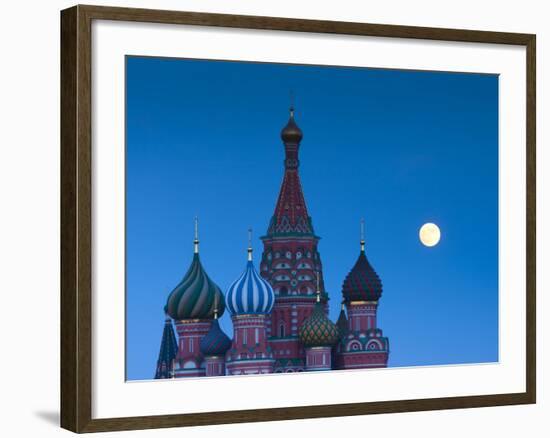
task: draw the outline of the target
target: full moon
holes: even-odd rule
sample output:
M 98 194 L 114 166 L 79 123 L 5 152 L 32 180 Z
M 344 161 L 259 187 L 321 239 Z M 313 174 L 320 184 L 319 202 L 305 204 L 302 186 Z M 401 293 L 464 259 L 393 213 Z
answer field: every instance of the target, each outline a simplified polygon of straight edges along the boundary
M 422 244 L 428 247 L 432 247 L 438 244 L 440 240 L 441 234 L 439 227 L 433 223 L 426 223 L 419 229 L 419 237 Z

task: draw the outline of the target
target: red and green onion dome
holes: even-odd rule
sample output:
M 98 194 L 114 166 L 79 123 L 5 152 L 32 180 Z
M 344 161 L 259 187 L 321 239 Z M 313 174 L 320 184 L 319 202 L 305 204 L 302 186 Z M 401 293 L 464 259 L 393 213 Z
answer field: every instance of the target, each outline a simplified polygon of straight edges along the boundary
M 355 301 L 378 301 L 382 294 L 382 283 L 378 275 L 370 264 L 365 254 L 364 243 L 362 242 L 360 255 L 352 269 L 344 280 L 342 291 L 343 297 L 347 303 Z
M 196 249 L 191 265 L 182 280 L 169 295 L 166 306 L 166 311 L 170 317 L 176 320 L 201 319 L 213 319 L 217 302 L 218 304 L 218 315 L 221 316 L 225 309 L 223 294 L 221 290 L 209 277 L 205 271 L 200 261 L 197 245 Z
M 212 323 L 209 332 L 200 340 L 200 350 L 204 356 L 224 356 L 231 346 L 232 342 L 228 336 L 221 329 L 217 318 L 215 318 Z
M 336 344 L 340 338 L 340 334 L 337 327 L 325 314 L 324 306 L 320 301 L 318 295 L 318 300 L 310 317 L 305 320 L 300 329 L 299 333 L 299 337 L 302 343 L 306 347 L 315 347 L 332 346 Z

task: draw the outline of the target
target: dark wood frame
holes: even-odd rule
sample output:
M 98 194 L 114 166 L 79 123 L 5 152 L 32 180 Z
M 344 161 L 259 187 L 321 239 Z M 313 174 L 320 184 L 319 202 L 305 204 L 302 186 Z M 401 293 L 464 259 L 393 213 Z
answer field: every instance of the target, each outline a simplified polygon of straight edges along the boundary
M 536 105 L 536 77 L 535 73 L 536 35 L 525 34 L 311 20 L 104 7 L 79 5 L 61 12 L 61 426 L 75 432 L 89 432 L 296 419 L 491 406 L 536 403 L 536 397 L 536 183 L 535 117 Z M 112 20 L 306 32 L 501 44 L 525 46 L 527 55 L 526 70 L 527 133 L 526 138 L 527 166 L 527 226 L 526 253 L 527 257 L 526 392 L 505 394 L 297 407 L 103 419 L 92 419 L 92 368 L 91 246 L 92 242 L 91 223 L 91 29 L 92 20 Z

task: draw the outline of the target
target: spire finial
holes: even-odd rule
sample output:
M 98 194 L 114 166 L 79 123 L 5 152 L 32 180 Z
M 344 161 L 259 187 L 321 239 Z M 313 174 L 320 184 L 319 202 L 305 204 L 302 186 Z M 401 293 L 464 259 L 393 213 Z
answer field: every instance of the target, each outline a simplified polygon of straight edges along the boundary
M 341 305 L 341 310 L 344 311 L 345 309 L 345 300 L 342 300 Z
M 248 230 L 248 250 L 247 248 L 248 254 L 248 261 L 252 261 L 252 230 L 250 227 Z
M 316 296 L 316 301 L 319 302 L 320 302 L 320 275 L 319 271 L 316 271 L 316 281 L 317 285 Z
M 361 218 L 360 225 L 360 238 L 361 252 L 364 252 L 365 250 L 365 244 L 364 225 L 364 218 Z
M 214 319 L 218 320 L 218 296 L 216 293 L 214 303 Z
M 194 253 L 197 254 L 199 253 L 199 248 L 198 229 L 198 218 L 199 217 L 195 216 L 194 221 Z
M 294 115 L 294 94 L 293 90 L 290 90 L 290 116 L 293 117 Z
M 297 168 L 298 160 L 298 147 L 303 137 L 303 134 L 301 130 L 297 125 L 295 119 L 294 102 L 293 93 L 289 110 L 289 118 L 286 125 L 281 132 L 281 138 L 285 146 L 286 156 L 286 164 L 290 163 L 292 168 Z

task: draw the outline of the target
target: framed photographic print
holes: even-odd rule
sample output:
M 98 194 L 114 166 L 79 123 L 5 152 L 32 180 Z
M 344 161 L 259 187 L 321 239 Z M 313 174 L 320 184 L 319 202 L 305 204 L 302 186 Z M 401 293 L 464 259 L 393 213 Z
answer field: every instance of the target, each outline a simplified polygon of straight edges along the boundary
M 87 6 L 76 6 L 61 12 L 61 217 L 61 427 L 77 432 L 151 428 L 535 403 L 535 35 L 524 34 Z

